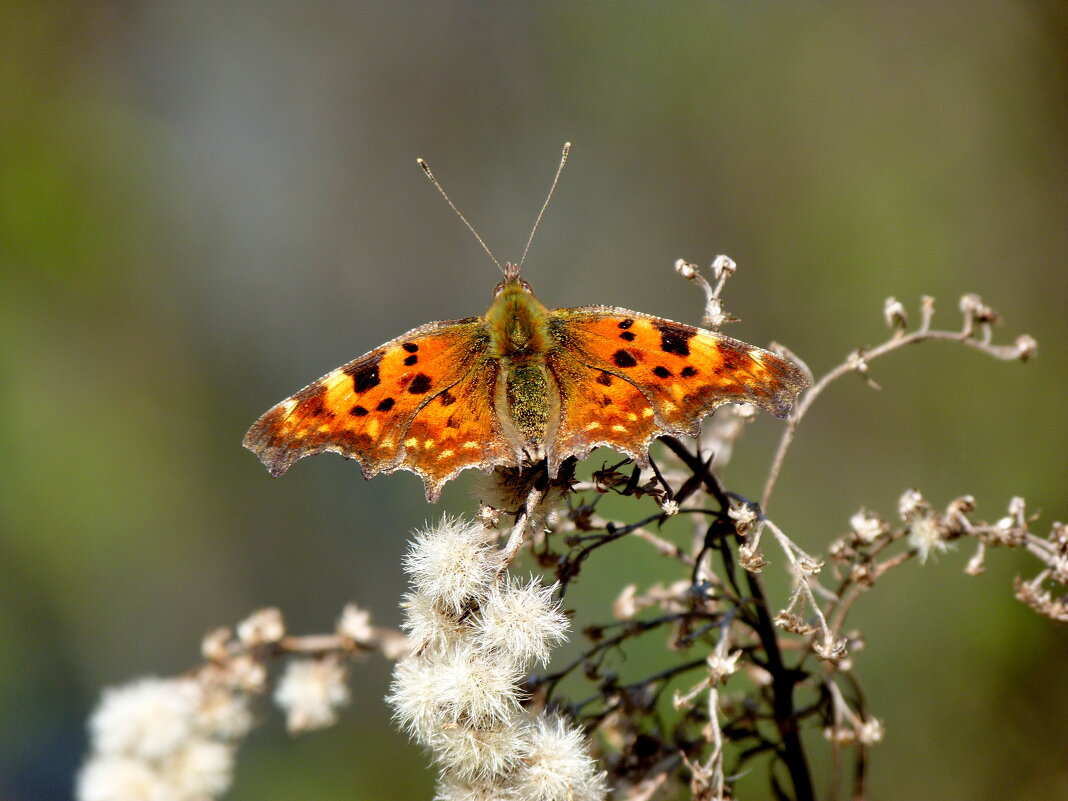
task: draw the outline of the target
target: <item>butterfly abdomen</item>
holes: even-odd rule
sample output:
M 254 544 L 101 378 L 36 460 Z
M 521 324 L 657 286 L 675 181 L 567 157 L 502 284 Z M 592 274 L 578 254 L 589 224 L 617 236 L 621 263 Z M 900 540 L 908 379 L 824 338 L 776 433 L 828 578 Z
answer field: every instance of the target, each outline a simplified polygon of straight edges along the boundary
M 540 443 L 544 437 L 549 417 L 549 379 L 543 366 L 539 365 L 512 367 L 504 373 L 505 395 L 509 416 L 528 447 Z

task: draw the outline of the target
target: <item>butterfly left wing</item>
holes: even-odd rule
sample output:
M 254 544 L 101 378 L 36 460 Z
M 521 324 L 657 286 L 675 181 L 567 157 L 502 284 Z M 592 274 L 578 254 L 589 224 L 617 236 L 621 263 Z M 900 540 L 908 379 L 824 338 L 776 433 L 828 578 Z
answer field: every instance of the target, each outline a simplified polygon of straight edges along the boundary
M 562 412 L 551 459 L 557 464 L 571 454 L 588 452 L 590 442 L 605 444 L 634 456 L 635 444 L 643 451 L 653 437 L 668 434 L 698 435 L 702 418 L 726 402 L 749 402 L 782 419 L 787 415 L 797 395 L 811 383 L 805 373 L 793 363 L 770 352 L 718 333 L 620 308 L 595 306 L 551 311 L 550 332 L 557 345 L 549 362 L 560 388 Z M 593 435 L 603 424 L 604 409 L 618 408 L 621 398 L 629 408 L 626 414 L 638 418 L 611 422 L 609 426 L 624 426 L 614 437 Z M 624 384 L 610 405 L 602 408 L 588 399 L 593 389 L 610 389 L 606 381 Z
M 282 475 L 297 459 L 329 450 L 360 461 L 366 477 L 407 468 L 423 476 L 429 497 L 435 500 L 442 482 L 466 466 L 484 467 L 506 450 L 492 406 L 492 394 L 484 398 L 487 375 L 496 373 L 486 356 L 488 337 L 481 318 L 432 323 L 412 331 L 335 370 L 267 411 L 247 432 L 243 445 L 257 454 L 274 476 Z M 457 418 L 465 422 L 452 431 L 448 424 Z M 486 409 L 486 414 L 470 414 L 472 406 Z M 461 437 L 450 454 L 446 443 Z M 454 402 L 456 415 L 443 413 Z M 474 440 L 479 447 L 463 447 Z

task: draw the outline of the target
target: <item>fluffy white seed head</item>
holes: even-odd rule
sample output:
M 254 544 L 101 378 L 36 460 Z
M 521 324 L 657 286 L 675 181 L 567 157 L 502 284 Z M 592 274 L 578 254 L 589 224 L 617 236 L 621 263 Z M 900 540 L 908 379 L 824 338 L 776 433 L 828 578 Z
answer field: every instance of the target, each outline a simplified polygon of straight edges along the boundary
M 147 678 L 126 686 L 105 690 L 100 704 L 90 719 L 89 724 L 95 750 L 104 755 L 127 756 L 148 760 L 159 760 L 167 757 L 179 749 L 193 736 L 197 726 L 197 714 L 203 691 L 195 680 Z
M 455 518 L 443 517 L 440 523 L 418 532 L 403 563 L 416 590 L 435 599 L 446 608 L 461 612 L 470 601 L 485 594 L 494 578 L 498 565 L 493 556 L 491 545 L 481 524 L 468 522 Z
M 425 743 L 443 729 L 458 725 L 489 728 L 508 721 L 518 711 L 520 673 L 515 666 L 491 659 L 473 647 L 459 647 L 431 658 L 417 657 L 402 661 L 395 671 L 389 701 L 394 706 L 396 719 L 417 739 Z
M 521 668 L 534 659 L 543 664 L 548 662 L 550 649 L 565 639 L 570 623 L 554 599 L 554 586 L 544 587 L 534 577 L 524 584 L 507 575 L 505 580 L 493 588 L 483 602 L 475 624 L 476 641 L 484 652 L 496 652 Z
M 572 801 L 602 801 L 606 795 L 605 774 L 596 772 L 596 764 L 590 755 L 584 733 L 559 716 L 542 714 L 535 717 L 530 729 L 531 753 L 513 776 L 507 798 L 516 801 L 558 801 L 563 798 Z
M 162 767 L 161 774 L 171 794 L 163 797 L 181 801 L 193 801 L 199 799 L 217 798 L 226 792 L 230 785 L 234 766 L 234 748 L 230 745 L 207 739 L 195 739 L 190 741 Z
M 495 780 L 477 781 L 464 780 L 446 771 L 441 775 L 432 801 L 500 801 L 506 797 L 507 791 L 499 778 Z
M 169 789 L 164 780 L 144 760 L 120 755 L 98 755 L 84 765 L 77 776 L 75 797 L 80 801 L 154 801 L 170 798 Z
M 443 652 L 458 644 L 463 637 L 469 636 L 470 626 L 468 622 L 461 622 L 462 614 L 445 607 L 434 597 L 424 592 L 415 592 L 404 598 L 405 616 L 402 626 L 408 633 L 412 648 L 417 653 L 430 649 Z
M 292 732 L 323 728 L 334 724 L 337 719 L 337 710 L 349 702 L 350 694 L 346 682 L 346 670 L 336 660 L 329 659 L 295 659 L 290 662 L 274 694 L 274 701 L 287 713 L 287 728 Z
M 436 762 L 443 768 L 443 775 L 449 775 L 469 784 L 485 784 L 500 780 L 520 767 L 530 755 L 532 746 L 526 716 L 517 712 L 509 720 L 484 727 L 476 727 L 457 725 L 444 728 L 432 737 L 429 744 Z
M 421 657 L 409 657 L 398 662 L 394 669 L 392 683 L 386 701 L 394 708 L 394 719 L 409 735 L 413 739 L 423 745 L 428 745 L 432 738 L 444 724 L 436 710 L 431 707 L 429 703 L 435 692 L 433 684 L 435 677 L 432 671 L 426 669 L 425 660 Z
M 944 531 L 937 517 L 931 513 L 914 520 L 910 525 L 908 541 L 909 545 L 917 551 L 921 564 L 925 563 L 932 553 L 943 553 L 950 547 L 944 537 Z
M 208 686 L 203 689 L 200 706 L 197 711 L 197 726 L 203 733 L 230 741 L 239 739 L 248 733 L 252 726 L 253 719 L 249 706 L 249 699 L 246 694 L 233 692 L 229 687 Z

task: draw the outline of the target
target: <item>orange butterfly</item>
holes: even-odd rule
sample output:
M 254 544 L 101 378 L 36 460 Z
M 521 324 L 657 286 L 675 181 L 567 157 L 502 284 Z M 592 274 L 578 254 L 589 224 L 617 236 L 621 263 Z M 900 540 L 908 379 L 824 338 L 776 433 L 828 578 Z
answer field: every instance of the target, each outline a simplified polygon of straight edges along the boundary
M 650 441 L 662 435 L 698 435 L 702 418 L 726 402 L 748 402 L 784 419 L 798 394 L 810 383 L 803 370 L 772 353 L 721 334 L 626 309 L 598 306 L 549 310 L 534 296 L 531 286 L 520 278 L 519 266 L 508 263 L 486 316 L 428 323 L 331 372 L 270 409 L 248 430 L 243 445 L 258 455 L 273 476 L 279 476 L 301 457 L 331 451 L 360 461 L 365 477 L 406 469 L 422 477 L 428 501 L 436 501 L 444 484 L 465 468 L 521 467 L 525 460 L 546 460 L 551 477 L 569 457 L 584 458 L 595 446 L 607 446 L 646 466 Z

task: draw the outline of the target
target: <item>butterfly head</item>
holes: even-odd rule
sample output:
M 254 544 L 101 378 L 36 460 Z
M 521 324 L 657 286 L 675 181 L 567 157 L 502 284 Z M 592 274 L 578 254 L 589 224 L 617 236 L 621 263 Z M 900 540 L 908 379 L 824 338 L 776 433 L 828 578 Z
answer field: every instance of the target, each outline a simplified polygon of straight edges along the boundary
M 504 279 L 494 287 L 493 298 L 497 298 L 507 291 L 512 292 L 520 292 L 533 295 L 533 290 L 531 285 L 527 282 L 522 280 L 520 276 L 520 265 L 506 262 L 502 271 L 504 274 Z

